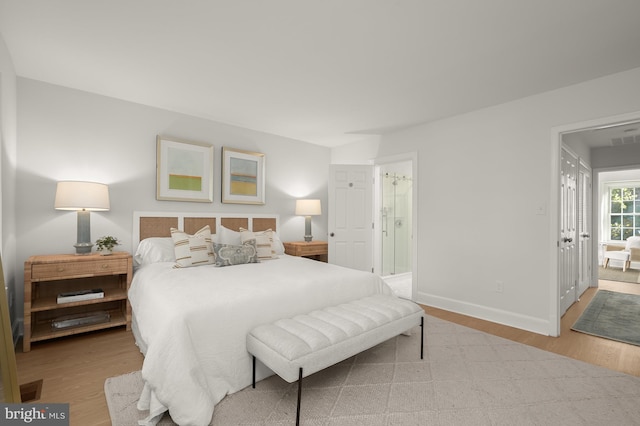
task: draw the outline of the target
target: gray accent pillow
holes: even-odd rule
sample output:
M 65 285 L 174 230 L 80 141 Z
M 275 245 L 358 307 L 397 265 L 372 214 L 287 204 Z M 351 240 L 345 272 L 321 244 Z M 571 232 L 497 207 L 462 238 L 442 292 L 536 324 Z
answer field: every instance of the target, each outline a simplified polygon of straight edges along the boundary
M 215 260 L 215 266 L 221 267 L 252 263 L 259 263 L 258 254 L 256 246 L 256 239 L 246 240 L 242 245 L 218 244 L 214 244 Z

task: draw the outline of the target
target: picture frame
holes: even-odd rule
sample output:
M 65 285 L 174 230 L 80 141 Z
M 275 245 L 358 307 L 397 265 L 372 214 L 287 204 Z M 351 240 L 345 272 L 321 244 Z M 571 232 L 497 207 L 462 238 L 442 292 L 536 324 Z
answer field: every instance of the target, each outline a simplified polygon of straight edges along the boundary
M 166 201 L 207 202 L 213 202 L 213 173 L 214 147 L 211 145 L 158 136 L 156 140 L 157 160 L 157 184 L 156 199 Z
M 224 147 L 222 149 L 222 203 L 247 204 L 265 204 L 265 154 L 259 153 Z

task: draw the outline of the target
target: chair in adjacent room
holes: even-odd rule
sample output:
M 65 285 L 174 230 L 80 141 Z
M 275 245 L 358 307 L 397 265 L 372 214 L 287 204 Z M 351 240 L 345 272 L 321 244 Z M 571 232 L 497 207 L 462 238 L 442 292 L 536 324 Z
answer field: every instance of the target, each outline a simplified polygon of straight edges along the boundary
M 632 261 L 640 261 L 640 236 L 634 236 L 627 238 L 625 246 L 617 245 L 605 245 L 603 254 L 604 260 L 603 267 L 607 268 L 611 259 L 621 261 L 623 266 L 622 267 L 623 273 L 628 267 L 629 269 Z

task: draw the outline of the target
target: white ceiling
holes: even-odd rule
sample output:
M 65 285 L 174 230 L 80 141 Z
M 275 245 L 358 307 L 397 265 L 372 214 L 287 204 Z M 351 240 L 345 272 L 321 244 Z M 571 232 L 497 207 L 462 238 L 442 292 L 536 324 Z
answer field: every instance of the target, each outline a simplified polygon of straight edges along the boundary
M 335 146 L 392 130 L 473 110 L 640 66 L 640 0 L 629 0 L 243 0 L 0 0 L 0 30 L 11 54 L 17 75 L 322 145 Z

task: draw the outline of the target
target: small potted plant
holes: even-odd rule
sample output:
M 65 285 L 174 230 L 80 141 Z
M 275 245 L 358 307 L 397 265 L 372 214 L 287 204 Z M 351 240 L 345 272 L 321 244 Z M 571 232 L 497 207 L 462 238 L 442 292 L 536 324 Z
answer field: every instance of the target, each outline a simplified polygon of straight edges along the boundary
M 104 236 L 96 240 L 96 250 L 100 252 L 103 255 L 108 255 L 112 254 L 113 248 L 121 243 L 116 238 L 111 236 Z

